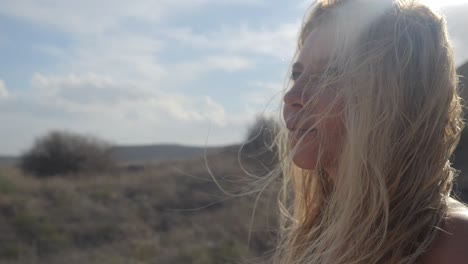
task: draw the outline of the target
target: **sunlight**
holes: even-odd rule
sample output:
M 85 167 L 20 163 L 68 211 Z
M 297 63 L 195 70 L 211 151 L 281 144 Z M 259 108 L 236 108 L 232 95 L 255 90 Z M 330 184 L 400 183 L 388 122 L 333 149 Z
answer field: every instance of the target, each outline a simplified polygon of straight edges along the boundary
M 463 4 L 468 4 L 468 0 L 447 0 L 443 1 L 439 0 L 421 0 L 421 2 L 425 3 L 430 6 L 433 7 L 438 8 L 450 5 Z

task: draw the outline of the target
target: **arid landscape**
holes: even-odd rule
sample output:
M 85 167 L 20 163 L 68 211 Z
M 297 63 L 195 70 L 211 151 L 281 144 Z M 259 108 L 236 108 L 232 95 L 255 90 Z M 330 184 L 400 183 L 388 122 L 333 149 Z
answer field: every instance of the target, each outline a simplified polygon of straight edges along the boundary
M 252 215 L 256 195 L 230 196 L 222 193 L 207 171 L 206 162 L 203 156 L 182 161 L 161 162 L 141 167 L 137 170 L 125 168 L 110 174 L 79 175 L 38 179 L 24 175 L 14 168 L 3 165 L 0 171 L 0 263 L 110 263 L 195 263 L 199 264 L 234 263 L 240 259 L 256 258 L 268 253 L 273 248 L 275 223 L 272 216 L 276 213 L 274 191 L 265 191 L 258 203 L 254 219 Z M 220 184 L 230 192 L 237 193 L 245 191 L 250 180 L 238 166 L 237 153 L 232 147 L 211 156 L 207 156 L 208 166 Z M 245 162 L 246 169 L 254 173 L 256 164 Z
M 276 216 L 276 187 L 274 183 L 259 196 L 254 190 L 259 189 L 258 180 L 267 171 L 264 165 L 272 158 L 270 151 L 256 156 L 251 151 L 259 151 L 256 139 L 245 145 L 239 157 L 241 145 L 208 148 L 167 145 L 120 147 L 110 147 L 110 153 L 103 152 L 99 140 L 65 132 L 56 132 L 36 141 L 31 150 L 20 157 L 4 157 L 0 166 L 0 263 L 24 264 L 29 263 L 94 263 L 98 264 L 139 263 L 154 263 L 163 264 L 186 263 L 203 264 L 236 263 L 240 260 L 258 262 L 259 258 L 268 257 L 275 242 Z M 256 124 L 247 130 L 249 135 L 259 135 Z M 261 130 L 262 143 L 269 134 Z

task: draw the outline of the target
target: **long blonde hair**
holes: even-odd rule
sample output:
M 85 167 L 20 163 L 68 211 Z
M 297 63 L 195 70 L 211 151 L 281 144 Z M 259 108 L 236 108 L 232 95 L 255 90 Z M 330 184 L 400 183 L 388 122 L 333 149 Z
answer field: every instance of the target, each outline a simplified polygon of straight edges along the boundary
M 458 80 L 444 19 L 429 8 L 416 1 L 392 0 L 323 0 L 315 2 L 305 20 L 299 37 L 297 54 L 301 50 L 308 35 L 314 28 L 324 28 L 334 36 L 334 52 L 321 76 L 308 84 L 315 86 L 303 110 L 312 109 L 319 95 L 331 87 L 336 87 L 336 100 L 344 101 L 343 119 L 346 130 L 344 143 L 336 163 L 337 176 L 331 181 L 318 159 L 316 170 L 309 171 L 298 168 L 291 161 L 296 150 L 288 146 L 288 133 L 284 128 L 276 139 L 280 153 L 283 184 L 279 202 L 282 218 L 280 241 L 273 262 L 284 264 L 418 263 L 418 259 L 431 245 L 438 233 L 448 209 L 448 200 L 456 172 L 451 166 L 449 159 L 458 142 L 463 125 L 461 104 L 457 89 Z M 322 112 L 318 122 L 325 116 Z

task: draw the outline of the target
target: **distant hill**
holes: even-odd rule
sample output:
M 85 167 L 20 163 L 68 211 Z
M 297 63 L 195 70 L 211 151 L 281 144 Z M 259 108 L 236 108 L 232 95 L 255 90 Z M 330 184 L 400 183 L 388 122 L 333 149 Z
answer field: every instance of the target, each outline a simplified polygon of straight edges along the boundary
M 173 160 L 182 160 L 189 159 L 208 154 L 213 154 L 225 150 L 233 151 L 238 149 L 239 145 L 226 146 L 220 147 L 201 147 L 187 146 L 172 144 L 162 144 L 160 145 L 125 146 L 118 146 L 111 148 L 112 156 L 120 163 L 128 164 L 131 163 L 146 163 Z M 18 157 L 10 156 L 0 156 L 0 165 L 13 165 L 17 163 L 19 159 Z
M 9 165 L 13 165 L 17 163 L 18 162 L 18 158 L 13 156 L 0 156 L 0 165 L 3 164 Z
M 226 147 L 197 147 L 177 145 L 158 145 L 136 146 L 119 146 L 112 148 L 112 155 L 118 162 L 127 163 L 143 163 L 167 160 L 182 160 L 204 155 L 205 153 L 209 154 L 221 151 Z

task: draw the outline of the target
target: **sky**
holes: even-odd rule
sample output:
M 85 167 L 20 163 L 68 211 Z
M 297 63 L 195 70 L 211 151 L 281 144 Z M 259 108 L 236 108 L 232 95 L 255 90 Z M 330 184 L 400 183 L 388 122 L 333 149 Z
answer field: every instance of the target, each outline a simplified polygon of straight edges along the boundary
M 0 0 L 0 155 L 17 155 L 29 148 L 36 138 L 52 130 L 65 130 L 96 136 L 118 145 L 134 145 L 172 143 L 199 146 L 224 145 L 241 142 L 245 136 L 247 126 L 253 123 L 257 115 L 263 112 L 278 116 L 281 95 L 294 51 L 296 38 L 304 14 L 311 1 L 297 0 L 142 0 L 135 1 L 119 0 Z M 446 15 L 450 34 L 454 46 L 457 66 L 468 59 L 468 0 L 426 0 Z

